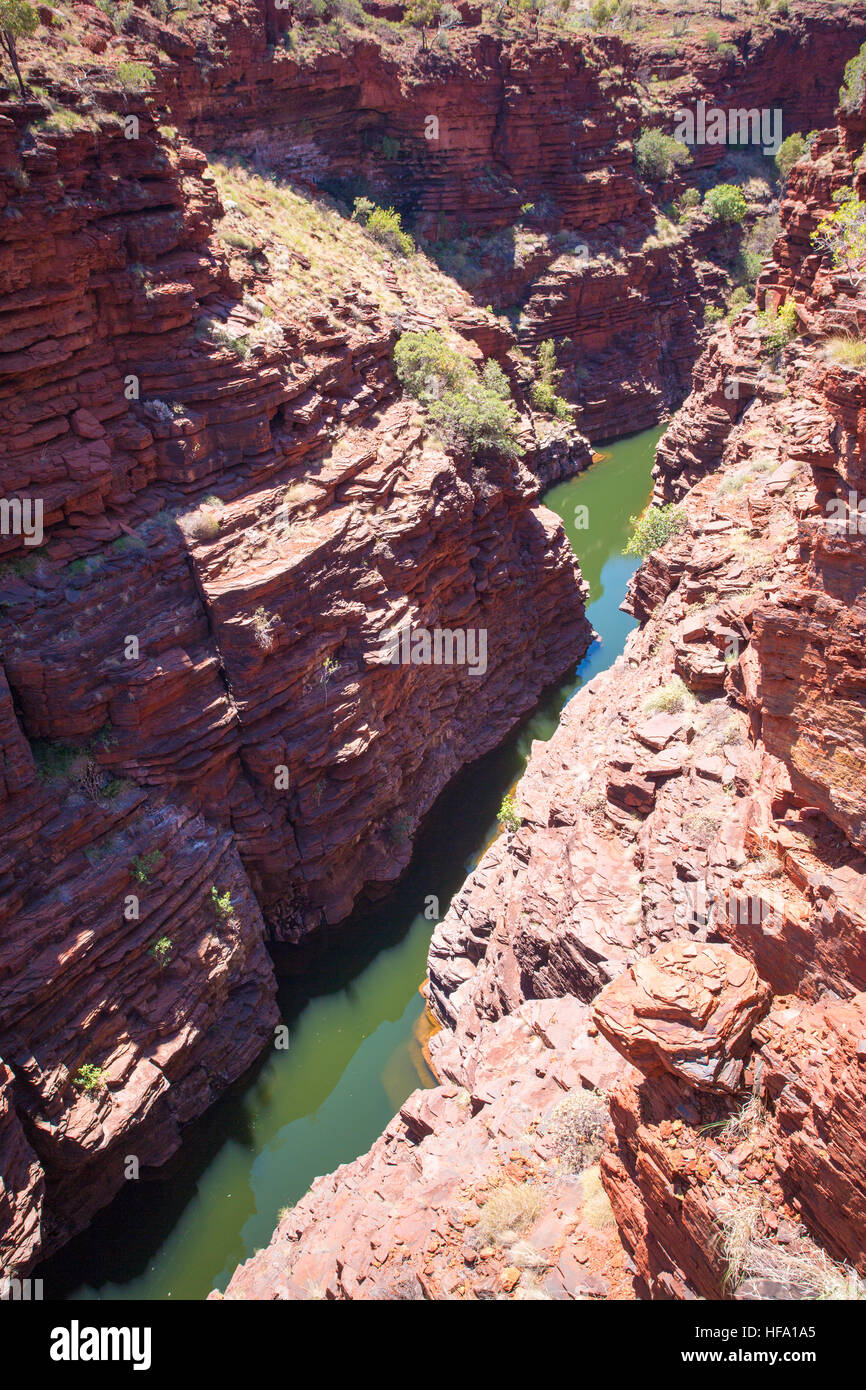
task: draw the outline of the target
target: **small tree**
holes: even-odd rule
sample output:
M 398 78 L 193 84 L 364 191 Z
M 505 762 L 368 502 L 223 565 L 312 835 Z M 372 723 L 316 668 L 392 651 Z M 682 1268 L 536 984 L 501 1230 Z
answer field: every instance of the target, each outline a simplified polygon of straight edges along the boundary
M 835 211 L 820 221 L 811 238 L 813 246 L 830 256 L 834 267 L 846 273 L 855 285 L 860 285 L 866 276 L 866 204 L 860 201 L 851 187 L 843 187 L 832 196 L 838 205 Z
M 692 156 L 687 146 L 682 142 L 666 134 L 658 128 L 652 127 L 642 131 L 634 146 L 636 162 L 640 176 L 644 179 L 661 180 L 669 177 L 674 167 L 690 163 Z
M 710 213 L 715 220 L 731 223 L 741 223 L 747 214 L 748 208 L 744 194 L 738 186 L 724 183 L 718 185 L 707 192 L 704 199 L 704 209 Z
M 786 180 L 791 169 L 796 162 L 802 158 L 808 147 L 807 141 L 801 132 L 795 132 L 783 140 L 775 156 L 775 162 L 781 178 Z
M 39 23 L 37 11 L 25 0 L 0 0 L 0 41 L 8 56 L 20 88 L 22 97 L 26 95 L 26 86 L 20 70 L 17 51 L 17 45 L 20 40 L 32 37 Z
M 405 9 L 403 22 L 420 31 L 423 51 L 427 49 L 426 31 L 438 21 L 441 11 L 441 0 L 413 0 Z

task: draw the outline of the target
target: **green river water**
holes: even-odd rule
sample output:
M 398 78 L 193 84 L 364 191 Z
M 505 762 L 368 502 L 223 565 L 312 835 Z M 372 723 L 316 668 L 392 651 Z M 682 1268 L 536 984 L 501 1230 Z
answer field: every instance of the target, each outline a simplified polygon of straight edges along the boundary
M 45 1298 L 201 1299 L 214 1287 L 224 1288 L 236 1265 L 269 1241 L 280 1208 L 297 1200 L 315 1178 L 366 1151 L 413 1088 L 434 1084 L 421 1056 L 424 1010 L 418 987 L 424 977 L 432 924 L 423 914 L 426 895 L 437 895 L 442 913 L 495 834 L 498 804 L 524 768 L 533 740 L 551 737 L 563 706 L 579 687 L 615 660 L 635 622 L 618 608 L 637 562 L 622 553 L 629 531 L 629 517 L 644 508 L 651 490 L 650 473 L 659 427 L 613 444 L 587 472 L 550 490 L 544 502 L 560 516 L 591 588 L 588 615 L 600 637 L 575 671 L 548 692 L 498 749 L 463 770 L 439 799 L 421 829 L 409 870 L 381 904 L 308 947 L 282 951 L 276 962 L 280 978 L 279 1004 L 291 1038 L 288 1051 L 269 1051 L 240 1083 L 185 1133 L 183 1147 L 155 1181 L 132 1183 L 97 1217 L 88 1230 L 35 1273 L 45 1280 Z

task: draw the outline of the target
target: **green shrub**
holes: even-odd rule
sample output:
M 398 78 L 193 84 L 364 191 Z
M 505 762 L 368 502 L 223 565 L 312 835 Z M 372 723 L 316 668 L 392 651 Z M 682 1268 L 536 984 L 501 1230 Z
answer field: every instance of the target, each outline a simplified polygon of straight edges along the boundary
M 688 187 L 677 201 L 675 205 L 676 209 L 681 216 L 689 211 L 698 207 L 701 201 L 700 193 L 697 188 Z
M 691 162 L 691 154 L 687 146 L 657 128 L 653 127 L 642 131 L 634 146 L 636 163 L 641 178 L 649 180 L 663 180 L 670 176 L 674 168 Z
M 17 48 L 18 41 L 33 37 L 39 23 L 39 16 L 36 8 L 25 0 L 0 0 L 0 35 L 3 49 L 8 56 L 20 88 L 21 94 L 25 94 L 27 87 L 20 70 Z
M 795 132 L 783 140 L 775 156 L 775 163 L 781 177 L 786 179 L 792 167 L 805 154 L 807 147 L 807 141 L 801 132 Z
M 751 302 L 751 296 L 748 290 L 743 286 L 737 286 L 733 291 L 727 303 L 727 319 L 729 323 L 733 321 L 743 308 Z
M 93 1064 L 87 1063 L 80 1067 L 72 1083 L 76 1088 L 88 1093 L 102 1089 L 105 1085 L 103 1068 Z
M 124 89 L 134 91 L 142 91 L 153 85 L 156 79 L 153 70 L 146 64 L 139 62 L 126 61 L 119 63 L 115 71 L 115 75 L 118 82 Z
M 843 83 L 839 92 L 839 98 L 840 104 L 845 111 L 855 111 L 861 104 L 866 86 L 866 43 L 864 43 L 857 54 L 847 63 L 844 72 Z
M 711 30 L 706 33 L 705 40 L 707 45 L 712 51 L 716 51 L 719 49 L 721 41 L 718 32 Z
M 147 884 L 150 880 L 150 875 L 162 860 L 163 856 L 161 851 L 156 850 L 145 856 L 136 855 L 130 865 L 130 875 L 140 883 Z
M 503 797 L 497 816 L 498 823 L 509 832 L 515 832 L 520 828 L 522 821 L 517 811 L 516 795 L 512 793 Z
M 811 238 L 813 246 L 831 256 L 834 267 L 848 271 L 859 277 L 866 254 L 866 204 L 860 201 L 851 187 L 843 187 L 833 196 L 838 205 L 835 211 L 820 221 Z
M 401 215 L 392 207 L 385 208 L 379 207 L 363 196 L 355 200 L 352 220 L 357 220 L 374 239 L 398 254 L 407 256 L 413 253 L 415 249 L 413 238 L 402 229 Z
M 447 390 L 459 389 L 472 369 L 467 359 L 447 345 L 441 334 L 432 330 L 425 332 L 408 332 L 402 335 L 395 346 L 394 359 L 398 379 L 408 392 L 423 403 L 439 397 Z
M 438 426 L 446 443 L 453 448 L 465 448 L 473 455 L 488 449 L 515 459 L 523 451 L 515 439 L 519 422 L 505 374 L 495 361 L 487 360 L 480 379 L 474 374 L 462 390 L 449 392 L 429 406 L 430 417 Z
M 163 936 L 153 942 L 149 949 L 149 953 L 154 959 L 161 969 L 168 966 L 173 952 L 173 944 L 170 938 Z
M 707 304 L 704 309 L 704 325 L 710 325 L 719 321 L 723 316 L 723 311 L 721 307 Z
M 714 219 L 729 223 L 742 223 L 747 213 L 747 205 L 745 197 L 741 189 L 735 185 L 722 183 L 709 190 L 704 197 L 704 209 L 710 213 Z
M 796 333 L 797 321 L 795 305 L 790 299 L 777 308 L 759 312 L 757 319 L 759 328 L 765 336 L 765 345 L 770 352 L 774 354 L 779 351 L 790 342 Z
M 566 420 L 571 418 L 571 411 L 567 402 L 556 393 L 556 388 L 563 373 L 557 368 L 554 340 L 548 339 L 539 346 L 537 361 L 537 373 L 531 392 L 533 403 L 537 409 Z
M 670 539 L 684 530 L 687 526 L 687 518 L 684 510 L 674 504 L 655 506 L 650 504 L 640 516 L 630 517 L 633 532 L 625 548 L 625 553 L 645 558 L 654 550 L 662 546 Z
M 426 333 L 406 333 L 399 339 L 394 352 L 395 368 L 402 385 L 424 405 L 447 445 L 476 454 L 484 450 L 492 450 L 508 457 L 517 457 L 522 451 L 516 438 L 519 421 L 504 372 L 494 360 L 487 360 L 480 375 L 469 360 L 447 346 L 440 334 L 431 331 Z
M 223 895 L 219 893 L 216 885 L 212 885 L 211 894 L 212 903 L 218 916 L 222 918 L 228 918 L 232 916 L 233 912 L 233 907 L 231 893 L 228 889 Z

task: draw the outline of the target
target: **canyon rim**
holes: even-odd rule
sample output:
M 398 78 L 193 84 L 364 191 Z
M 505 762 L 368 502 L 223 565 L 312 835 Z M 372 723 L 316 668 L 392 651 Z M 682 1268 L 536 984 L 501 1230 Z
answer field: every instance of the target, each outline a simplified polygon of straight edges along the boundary
M 624 1328 L 676 1316 L 690 1337 L 769 1323 L 758 1303 L 807 1303 L 787 1344 L 762 1332 L 729 1360 L 809 1359 L 818 1307 L 866 1296 L 866 4 L 813 0 L 470 0 L 0 1 L 0 1316 L 39 1312 L 57 1330 L 55 1362 L 117 1360 L 159 1371 L 159 1322 L 168 1301 L 195 1303 L 201 1327 L 283 1302 L 583 1302 Z M 668 1348 L 674 1365 L 692 1348 L 684 1329 Z M 126 1325 L 128 1339 L 97 1336 L 100 1320 Z

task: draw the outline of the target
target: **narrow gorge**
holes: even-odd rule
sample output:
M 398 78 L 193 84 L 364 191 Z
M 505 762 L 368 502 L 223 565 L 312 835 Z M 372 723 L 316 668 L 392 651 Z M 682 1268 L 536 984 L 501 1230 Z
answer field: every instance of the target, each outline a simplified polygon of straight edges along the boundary
M 795 1 L 474 5 L 366 0 L 97 0 L 48 5 L 0 1 L 0 414 L 0 1282 L 37 1281 L 47 1300 L 347 1300 L 642 1301 L 847 1300 L 866 1297 L 866 955 L 866 780 L 866 520 L 866 4 Z

